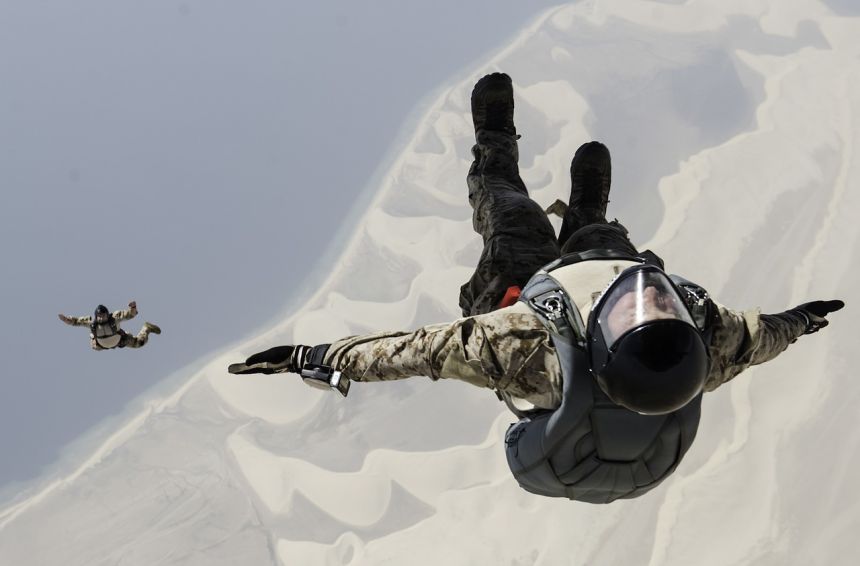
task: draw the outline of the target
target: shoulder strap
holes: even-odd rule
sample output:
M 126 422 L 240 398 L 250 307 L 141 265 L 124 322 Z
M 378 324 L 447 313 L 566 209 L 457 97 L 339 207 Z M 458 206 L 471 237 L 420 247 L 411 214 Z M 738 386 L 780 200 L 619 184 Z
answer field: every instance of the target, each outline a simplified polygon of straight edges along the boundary
M 710 337 L 713 331 L 712 322 L 716 309 L 708 293 L 703 287 L 684 278 L 674 274 L 669 276 L 681 292 L 681 296 L 689 310 L 692 317 L 696 325 L 699 329 L 706 344 L 710 344 Z

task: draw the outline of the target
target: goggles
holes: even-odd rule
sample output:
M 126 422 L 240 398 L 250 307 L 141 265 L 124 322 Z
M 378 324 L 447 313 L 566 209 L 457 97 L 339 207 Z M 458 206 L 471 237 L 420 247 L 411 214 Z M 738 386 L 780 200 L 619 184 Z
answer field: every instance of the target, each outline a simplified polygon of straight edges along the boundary
M 604 293 L 596 306 L 597 327 L 601 333 L 607 348 L 611 349 L 616 342 L 629 331 L 651 321 L 662 320 L 678 320 L 695 326 L 689 311 L 668 276 L 657 268 L 650 266 L 634 266 L 622 272 Z

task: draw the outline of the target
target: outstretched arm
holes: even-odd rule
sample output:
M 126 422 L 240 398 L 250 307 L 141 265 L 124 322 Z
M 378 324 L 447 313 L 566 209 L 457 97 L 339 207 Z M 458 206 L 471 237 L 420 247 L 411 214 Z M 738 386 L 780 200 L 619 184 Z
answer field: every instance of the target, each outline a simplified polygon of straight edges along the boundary
M 345 338 L 335 342 L 322 351 L 315 347 L 324 365 L 331 366 L 353 381 L 388 381 L 423 375 L 435 380 L 446 378 L 462 380 L 480 387 L 504 389 L 539 406 L 553 407 L 558 403 L 560 391 L 560 373 L 548 333 L 536 316 L 509 308 L 448 323 L 426 326 L 412 332 L 386 332 Z M 281 371 L 295 371 L 300 362 L 284 358 Z M 278 353 L 295 358 L 294 351 L 272 349 L 270 357 L 274 360 Z
M 128 320 L 134 318 L 138 313 L 136 301 L 130 301 L 127 309 L 119 310 L 113 312 L 112 315 L 116 321 Z
M 92 322 L 92 316 L 76 317 L 70 317 L 63 314 L 59 314 L 58 316 L 61 321 L 69 325 L 74 326 L 89 326 Z
M 435 380 L 442 378 L 460 379 L 482 387 L 493 387 L 498 383 L 509 380 L 512 374 L 520 370 L 525 360 L 548 336 L 538 320 L 530 315 L 490 313 L 461 319 L 454 322 L 427 326 L 412 332 L 388 332 L 345 338 L 332 344 L 325 356 L 325 362 L 339 369 L 355 381 L 385 381 L 423 375 Z M 511 330 L 523 331 L 515 334 Z
M 503 390 L 518 398 L 525 399 L 539 407 L 552 408 L 560 403 L 561 371 L 547 330 L 534 314 L 511 307 L 484 314 L 460 319 L 451 323 L 427 326 L 411 333 L 387 333 L 347 338 L 333 343 L 326 355 L 326 361 L 355 381 L 386 381 L 423 374 L 433 379 L 456 379 L 481 387 Z
M 842 308 L 845 304 L 840 301 L 815 301 L 778 314 L 762 314 L 757 310 L 737 312 L 716 304 L 716 311 L 713 322 L 713 333 L 709 347 L 711 359 L 711 368 L 704 389 L 710 391 L 729 381 L 749 367 L 772 360 L 802 335 L 816 332 L 827 325 L 826 315 Z

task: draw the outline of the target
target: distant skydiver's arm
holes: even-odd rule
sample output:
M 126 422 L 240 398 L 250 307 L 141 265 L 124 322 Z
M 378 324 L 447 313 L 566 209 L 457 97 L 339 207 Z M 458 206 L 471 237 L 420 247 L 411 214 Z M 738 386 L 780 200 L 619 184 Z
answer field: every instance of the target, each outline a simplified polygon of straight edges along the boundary
M 92 316 L 74 317 L 70 317 L 63 314 L 59 314 L 59 319 L 65 323 L 72 326 L 89 326 L 92 322 Z
M 112 314 L 115 320 L 119 321 L 133 319 L 138 313 L 135 300 L 129 303 L 129 308 L 121 310 L 114 311 Z
M 705 384 L 705 391 L 712 391 L 733 378 L 751 366 L 763 363 L 773 359 L 808 330 L 808 321 L 803 314 L 794 309 L 777 314 L 761 314 L 758 309 L 741 312 L 731 310 L 715 303 L 717 310 L 714 325 L 714 331 L 709 348 L 711 359 L 711 368 Z
M 322 363 L 332 366 L 354 381 L 388 381 L 423 375 L 434 379 L 457 379 L 480 387 L 501 389 L 541 407 L 552 408 L 560 403 L 561 375 L 556 356 L 547 331 L 535 315 L 503 309 L 489 313 L 460 319 L 451 323 L 426 326 L 413 332 L 386 332 L 345 338 L 331 344 Z

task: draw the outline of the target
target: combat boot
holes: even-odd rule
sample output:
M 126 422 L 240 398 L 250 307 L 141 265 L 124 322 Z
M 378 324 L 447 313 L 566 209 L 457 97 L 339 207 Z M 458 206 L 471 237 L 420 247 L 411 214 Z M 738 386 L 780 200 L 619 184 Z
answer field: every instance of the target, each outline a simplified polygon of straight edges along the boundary
M 600 142 L 594 141 L 582 145 L 576 152 L 571 163 L 571 193 L 568 211 L 576 210 L 580 213 L 585 224 L 605 222 L 605 218 L 611 182 L 611 158 L 608 148 Z
M 144 329 L 149 333 L 157 334 L 161 334 L 161 330 L 160 327 L 154 324 L 149 322 L 145 322 L 144 325 Z
M 506 73 L 493 73 L 485 76 L 476 83 L 471 95 L 471 108 L 475 133 L 481 130 L 500 131 L 515 136 L 516 132 L 513 121 L 514 107 L 512 80 Z

